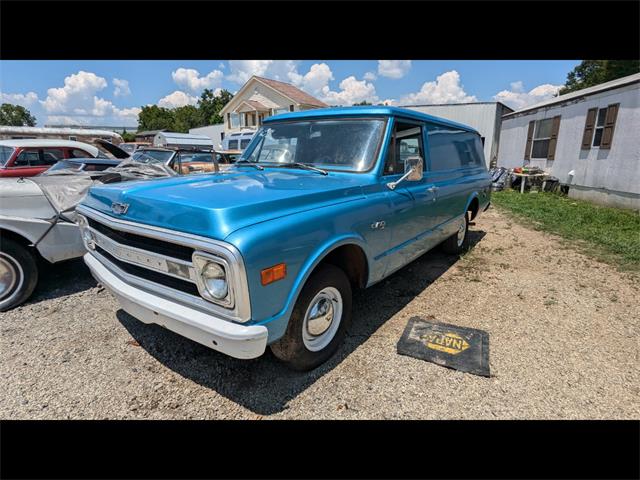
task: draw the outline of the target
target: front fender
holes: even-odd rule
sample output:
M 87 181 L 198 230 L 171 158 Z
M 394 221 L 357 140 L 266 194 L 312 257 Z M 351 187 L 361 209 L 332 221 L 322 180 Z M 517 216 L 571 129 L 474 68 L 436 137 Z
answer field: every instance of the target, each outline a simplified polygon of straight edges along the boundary
M 312 272 L 325 257 L 335 249 L 348 244 L 356 245 L 362 249 L 367 260 L 369 272 L 373 269 L 371 252 L 366 237 L 362 234 L 358 224 L 365 221 L 359 219 L 358 209 L 343 204 L 338 207 L 314 210 L 250 226 L 233 233 L 226 240 L 236 246 L 243 256 L 251 300 L 252 322 L 265 325 L 269 330 L 269 343 L 277 340 L 284 332 L 298 296 Z M 260 272 L 264 269 L 280 263 L 287 263 L 287 276 L 283 279 L 268 285 L 261 285 Z

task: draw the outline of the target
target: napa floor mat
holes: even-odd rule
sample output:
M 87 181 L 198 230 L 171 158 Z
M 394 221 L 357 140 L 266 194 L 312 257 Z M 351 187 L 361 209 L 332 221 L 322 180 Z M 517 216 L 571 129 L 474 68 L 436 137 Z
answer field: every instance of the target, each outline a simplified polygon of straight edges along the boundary
M 397 345 L 397 353 L 425 360 L 446 367 L 477 375 L 490 377 L 489 359 L 489 334 L 482 330 L 468 328 L 425 320 L 419 317 L 411 317 Z

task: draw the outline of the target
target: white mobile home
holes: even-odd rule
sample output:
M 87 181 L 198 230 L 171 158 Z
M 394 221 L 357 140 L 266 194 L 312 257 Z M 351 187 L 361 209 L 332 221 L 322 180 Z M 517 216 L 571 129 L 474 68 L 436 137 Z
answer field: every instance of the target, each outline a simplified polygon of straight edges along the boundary
M 414 105 L 402 106 L 405 108 L 419 111 L 423 113 L 440 117 L 470 126 L 479 132 L 484 146 L 484 150 L 485 160 L 488 167 L 496 164 L 498 155 L 502 117 L 506 114 L 513 112 L 513 109 L 499 102 L 474 102 L 472 103 L 444 104 Z
M 509 168 L 527 165 L 540 167 L 569 186 L 569 196 L 604 204 L 626 208 L 640 209 L 640 74 L 635 74 L 554 98 L 506 115 L 502 118 L 502 128 L 497 165 Z
M 159 132 L 154 136 L 153 145 L 157 146 L 175 148 L 213 148 L 214 143 L 212 139 L 205 135 L 188 134 L 172 132 Z

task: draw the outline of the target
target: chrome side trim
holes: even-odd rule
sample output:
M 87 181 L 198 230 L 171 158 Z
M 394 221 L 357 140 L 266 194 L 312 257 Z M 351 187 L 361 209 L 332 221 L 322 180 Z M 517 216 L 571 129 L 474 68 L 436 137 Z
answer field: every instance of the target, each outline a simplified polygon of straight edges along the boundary
M 224 259 L 229 266 L 228 275 L 228 280 L 235 296 L 233 300 L 233 308 L 226 308 L 222 305 L 180 292 L 170 288 L 138 278 L 138 284 L 142 283 L 144 288 L 167 298 L 178 298 L 186 305 L 192 305 L 196 304 L 200 307 L 222 316 L 227 319 L 240 322 L 245 322 L 251 319 L 251 308 L 246 270 L 242 256 L 236 247 L 228 243 L 200 236 L 148 225 L 145 225 L 111 217 L 84 205 L 80 205 L 75 208 L 77 212 L 111 228 L 164 241 L 170 243 L 175 243 L 206 252 Z M 108 263 L 110 269 L 117 269 L 120 273 L 126 275 L 121 278 L 132 282 L 135 278 L 123 272 L 110 262 L 100 255 L 100 260 Z M 92 251 L 90 254 L 98 256 L 98 252 Z

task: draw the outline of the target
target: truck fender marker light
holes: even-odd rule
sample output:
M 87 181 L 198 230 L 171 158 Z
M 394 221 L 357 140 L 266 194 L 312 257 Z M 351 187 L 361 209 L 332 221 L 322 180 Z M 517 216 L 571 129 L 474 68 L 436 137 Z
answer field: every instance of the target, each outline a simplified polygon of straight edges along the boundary
M 281 263 L 262 270 L 261 273 L 261 285 L 265 286 L 278 280 L 280 280 L 286 277 L 286 263 Z

